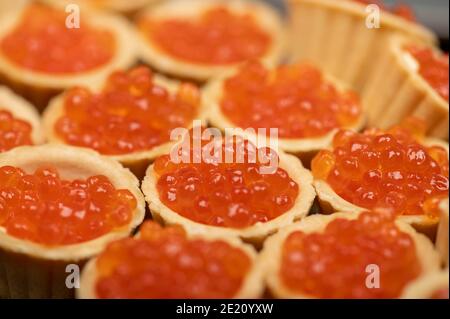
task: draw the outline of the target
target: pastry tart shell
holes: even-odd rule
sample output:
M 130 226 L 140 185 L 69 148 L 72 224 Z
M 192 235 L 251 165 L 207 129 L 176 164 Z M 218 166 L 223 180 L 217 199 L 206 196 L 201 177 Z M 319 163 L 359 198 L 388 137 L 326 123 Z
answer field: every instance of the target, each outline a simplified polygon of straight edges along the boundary
M 14 93 L 6 87 L 0 86 L 0 111 L 5 110 L 9 112 L 16 118 L 28 122 L 32 127 L 31 138 L 33 143 L 37 145 L 44 143 L 45 140 L 41 123 L 41 120 L 39 115 L 35 108 L 30 103 Z
M 278 145 L 280 149 L 288 153 L 293 154 L 299 157 L 305 165 L 309 165 L 312 158 L 316 155 L 319 150 L 326 148 L 330 146 L 335 135 L 340 128 L 336 128 L 325 135 L 317 137 L 297 138 L 287 139 L 289 138 L 278 138 Z M 223 76 L 210 82 L 205 88 L 205 97 L 208 106 L 207 111 L 208 115 L 207 117 L 210 124 L 224 131 L 228 128 L 234 128 L 237 126 L 221 111 L 221 101 L 224 94 L 223 85 L 227 77 Z M 361 114 L 352 126 L 340 127 L 343 129 L 349 129 L 357 131 L 361 130 L 364 126 L 365 122 L 365 117 L 361 109 Z M 330 76 L 325 76 L 326 80 L 333 84 L 340 91 L 346 90 L 346 86 Z M 242 128 L 244 131 L 244 135 L 250 139 L 261 138 L 265 138 L 265 136 L 255 136 L 255 134 L 249 134 L 245 132 L 246 128 Z M 231 77 L 234 72 L 230 72 Z
M 405 289 L 402 295 L 402 299 L 427 299 L 431 298 L 434 293 L 440 289 L 444 289 L 449 287 L 449 272 L 448 267 L 446 270 L 429 274 L 421 277 L 415 281 L 409 284 Z
M 280 18 L 275 10 L 266 5 L 253 1 L 231 0 L 212 0 L 208 1 L 200 0 L 192 0 L 188 2 L 181 0 L 172 0 L 160 4 L 150 8 L 138 16 L 142 18 L 163 19 L 171 17 L 178 17 L 182 18 L 191 17 L 195 18 L 207 10 L 218 6 L 225 7 L 233 12 L 240 13 L 248 13 L 252 14 L 258 24 L 271 38 L 272 42 L 264 56 L 260 57 L 262 60 L 272 65 L 276 64 L 284 58 L 285 45 L 284 26 Z M 152 67 L 163 73 L 177 78 L 194 80 L 198 82 L 205 82 L 210 79 L 238 66 L 240 63 L 221 65 L 216 66 L 209 64 L 202 64 L 188 61 L 169 55 L 159 48 L 158 45 L 152 42 L 145 33 L 137 28 L 138 37 L 140 38 L 140 46 L 139 50 L 141 59 Z
M 313 184 L 317 194 L 319 204 L 323 213 L 327 214 L 331 214 L 335 212 L 349 212 L 356 213 L 367 210 L 367 209 L 357 206 L 345 200 L 336 193 L 326 181 L 319 179 L 315 179 Z M 411 225 L 418 231 L 427 235 L 431 239 L 435 239 L 439 219 L 431 218 L 425 215 L 411 215 L 409 216 L 403 215 L 398 217 L 398 219 Z M 422 144 L 429 146 L 435 145 L 440 146 L 447 150 L 447 155 L 449 151 L 448 143 L 435 139 L 427 138 Z
M 409 116 L 415 116 L 423 119 L 427 129 L 427 135 L 448 140 L 449 128 L 449 103 L 432 88 L 428 83 L 417 71 L 417 63 L 411 55 L 403 49 L 410 41 L 400 37 L 391 37 L 387 43 L 387 48 L 382 52 L 378 66 L 374 72 L 373 76 L 367 84 L 363 94 L 363 99 L 368 117 L 369 125 L 385 129 L 401 121 Z
M 288 227 L 268 239 L 265 243 L 260 258 L 260 266 L 263 270 L 265 274 L 265 280 L 271 294 L 277 298 L 286 298 L 307 299 L 314 298 L 313 296 L 292 291 L 285 286 L 282 282 L 279 275 L 282 257 L 282 248 L 286 239 L 292 232 L 299 231 L 306 233 L 317 233 L 322 232 L 331 221 L 342 218 L 350 220 L 357 219 L 359 214 L 351 213 L 337 213 L 332 215 L 312 215 L 303 220 Z M 422 274 L 427 274 L 439 269 L 439 256 L 433 248 L 431 241 L 423 235 L 416 232 L 412 227 L 407 224 L 397 220 L 396 225 L 401 231 L 411 236 L 415 244 L 418 258 L 422 268 Z
M 436 247 L 442 257 L 442 261 L 447 268 L 449 267 L 449 203 L 448 199 L 441 202 L 440 207 L 441 212 L 439 224 L 437 233 L 436 242 Z
M 291 23 L 291 55 L 293 62 L 302 59 L 309 60 L 322 66 L 326 71 L 352 86 L 359 91 L 363 91 L 366 82 L 379 67 L 379 55 L 385 48 L 387 40 L 395 34 L 399 34 L 416 42 L 432 44 L 437 42 L 435 35 L 429 30 L 418 24 L 410 22 L 389 12 L 381 11 L 380 18 L 380 28 L 369 28 L 365 25 L 369 15 L 365 10 L 366 6 L 352 1 L 318 0 L 288 0 Z
M 65 281 L 68 274 L 65 270 L 67 265 L 72 264 L 82 267 L 86 260 L 96 255 L 111 241 L 128 236 L 143 220 L 145 215 L 145 204 L 143 196 L 139 189 L 139 183 L 134 175 L 115 161 L 99 156 L 96 152 L 79 148 L 54 145 L 42 145 L 44 146 L 20 147 L 0 155 L 0 167 L 10 165 L 21 168 L 28 173 L 43 165 L 54 165 L 58 170 L 62 178 L 71 180 L 100 174 L 106 176 L 116 188 L 127 189 L 133 194 L 137 201 L 137 206 L 129 223 L 93 240 L 77 244 L 52 247 L 14 237 L 8 234 L 4 228 L 0 226 L 0 297 L 7 298 L 63 298 L 72 296 L 74 292 L 66 288 Z
M 256 247 L 260 247 L 266 237 L 276 232 L 280 229 L 290 224 L 307 216 L 312 205 L 316 195 L 312 186 L 312 176 L 309 170 L 305 169 L 302 165 L 299 159 L 294 156 L 279 152 L 279 167 L 285 170 L 289 175 L 299 186 L 299 193 L 292 208 L 276 218 L 264 223 L 257 223 L 253 225 L 242 229 L 221 227 L 213 226 L 199 223 L 192 220 L 177 213 L 166 206 L 160 199 L 157 187 L 158 178 L 154 170 L 153 165 L 148 168 L 146 175 L 142 183 L 142 189 L 151 212 L 154 219 L 164 224 L 177 224 L 183 226 L 188 233 L 205 235 L 214 234 L 225 236 L 240 237 L 246 242 L 253 243 Z
M 139 178 L 143 177 L 147 168 L 154 159 L 161 155 L 169 153 L 171 148 L 177 141 L 170 141 L 155 147 L 149 150 L 134 152 L 129 154 L 106 156 L 114 160 L 118 161 L 123 165 L 128 168 Z M 54 127 L 59 118 L 64 114 L 64 103 L 65 93 L 62 94 L 52 99 L 43 114 L 43 125 L 45 133 L 50 143 L 61 144 L 65 144 L 65 141 L 56 134 Z M 162 86 L 168 90 L 170 94 L 175 94 L 180 84 L 179 82 L 170 80 L 160 76 L 155 76 L 154 79 L 156 84 Z M 199 105 L 199 110 L 195 120 L 201 120 L 203 124 L 206 124 L 205 115 L 205 105 L 203 99 Z M 97 92 L 102 89 L 99 85 L 89 87 L 93 92 Z
M 252 299 L 259 298 L 262 296 L 264 288 L 263 281 L 263 274 L 259 265 L 257 252 L 251 245 L 243 243 L 240 239 L 231 237 L 224 237 L 219 235 L 208 233 L 202 233 L 204 234 L 188 235 L 188 238 L 192 240 L 198 239 L 210 241 L 219 240 L 225 242 L 231 246 L 241 250 L 252 260 L 252 266 L 245 278 L 240 289 L 233 298 L 248 298 Z M 95 288 L 98 276 L 96 264 L 97 258 L 94 258 L 89 261 L 83 271 L 81 277 L 80 288 L 77 292 L 76 297 L 79 299 L 97 299 Z M 139 234 L 137 234 L 137 238 L 139 238 Z
M 91 70 L 79 73 L 67 74 L 51 74 L 27 69 L 10 61 L 0 50 L 0 82 L 8 86 L 21 95 L 25 97 L 29 100 L 41 111 L 52 97 L 66 89 L 75 85 L 95 85 L 103 80 L 111 73 L 117 69 L 124 69 L 133 65 L 136 61 L 136 50 L 137 46 L 131 25 L 123 17 L 92 11 L 84 11 L 82 15 L 89 23 L 93 28 L 97 27 L 109 31 L 114 35 L 116 43 L 116 51 L 110 61 Z M 21 23 L 23 13 L 26 9 L 26 5 L 22 10 L 14 10 L 9 14 L 0 20 L 0 41 L 13 30 L 17 25 Z

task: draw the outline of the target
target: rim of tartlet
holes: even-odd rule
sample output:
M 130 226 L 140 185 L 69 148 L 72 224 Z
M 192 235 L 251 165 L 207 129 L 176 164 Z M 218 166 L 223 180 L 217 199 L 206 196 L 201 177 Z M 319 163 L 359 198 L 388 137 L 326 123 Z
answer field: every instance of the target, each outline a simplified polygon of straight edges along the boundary
M 125 13 L 129 13 L 142 8 L 148 5 L 152 5 L 158 2 L 164 0 L 130 0 L 126 1 L 120 0 L 97 0 L 96 2 L 83 0 L 40 0 L 46 3 L 51 5 L 60 6 L 65 6 L 69 4 L 75 4 L 85 6 L 88 8 L 113 10 L 118 12 Z
M 46 260 L 53 260 L 76 261 L 92 257 L 102 251 L 106 244 L 116 239 L 126 237 L 143 221 L 145 214 L 145 203 L 144 198 L 139 188 L 139 180 L 128 170 L 115 161 L 101 156 L 95 151 L 74 147 L 47 144 L 39 146 L 25 146 L 16 148 L 11 151 L 0 154 L 0 166 L 11 166 L 18 167 L 29 173 L 41 166 L 54 165 L 62 178 L 70 180 L 80 178 L 85 178 L 96 175 L 105 175 L 117 189 L 126 189 L 130 191 L 137 201 L 137 206 L 133 212 L 133 216 L 127 225 L 112 230 L 108 233 L 92 240 L 75 244 L 51 246 L 22 239 L 9 235 L 4 227 L 0 226 L 0 248 L 7 251 Z
M 86 17 L 84 21 L 88 22 L 90 27 L 97 28 L 111 32 L 115 38 L 116 46 L 113 57 L 106 64 L 98 66 L 93 69 L 77 73 L 59 74 L 52 74 L 28 69 L 24 66 L 18 65 L 13 62 L 0 51 L 0 73 L 14 81 L 32 86 L 55 89 L 64 89 L 71 86 L 83 84 L 88 85 L 93 85 L 102 81 L 109 74 L 117 69 L 129 67 L 136 61 L 137 57 L 136 40 L 133 33 L 131 24 L 124 18 L 117 15 L 91 10 L 83 10 L 83 17 Z M 25 6 L 20 10 L 16 10 L 0 20 L 0 41 L 16 27 L 22 23 L 24 14 L 29 6 Z
M 170 0 L 150 7 L 138 15 L 137 21 L 148 18 L 161 19 L 176 17 L 184 18 L 189 17 L 198 17 L 209 9 L 219 6 L 224 7 L 234 12 L 241 13 L 248 13 L 252 15 L 257 23 L 271 38 L 272 42 L 268 50 L 261 59 L 270 64 L 276 64 L 283 58 L 286 42 L 284 29 L 284 25 L 278 13 L 273 8 L 268 5 L 251 0 L 208 0 L 210 1 L 196 0 L 187 1 L 181 0 Z M 137 25 L 136 32 L 139 39 L 139 50 L 141 59 L 161 72 L 180 77 L 200 81 L 205 81 L 242 64 L 241 62 L 215 66 L 211 64 L 193 62 L 178 58 L 166 53 L 154 43 L 149 38 Z
M 32 127 L 31 137 L 34 144 L 41 144 L 45 142 L 45 138 L 41 122 L 40 116 L 34 106 L 23 98 L 19 96 L 12 91 L 8 88 L 4 86 L 0 86 L 0 110 L 5 110 L 11 113 L 14 117 L 18 119 L 23 120 L 30 124 Z
M 402 294 L 401 298 L 406 299 L 426 299 L 431 298 L 433 294 L 437 291 L 441 289 L 449 288 L 449 270 L 448 268 L 439 272 L 437 271 L 420 277 L 416 280 L 406 286 Z
M 292 291 L 283 284 L 279 272 L 280 272 L 282 248 L 287 237 L 292 233 L 296 231 L 301 231 L 307 234 L 323 232 L 327 225 L 333 220 L 340 219 L 354 220 L 358 218 L 360 213 L 344 213 L 340 212 L 332 215 L 312 215 L 284 229 L 267 240 L 261 253 L 260 266 L 263 270 L 265 274 L 265 281 L 274 297 L 308 299 L 316 297 L 304 293 Z M 394 222 L 401 232 L 408 234 L 414 241 L 418 259 L 421 265 L 423 274 L 435 271 L 439 268 L 439 257 L 430 240 L 425 236 L 417 232 L 408 224 L 398 220 Z
M 220 240 L 235 248 L 237 248 L 244 252 L 250 259 L 252 264 L 251 268 L 245 276 L 244 282 L 239 290 L 232 298 L 257 298 L 261 297 L 264 289 L 262 269 L 259 267 L 258 260 L 259 257 L 254 247 L 235 237 L 221 236 L 220 234 L 210 233 L 195 234 L 195 235 L 187 233 L 188 240 L 195 240 L 197 239 L 209 241 Z M 98 277 L 96 261 L 99 259 L 96 257 L 88 262 L 83 270 L 80 281 L 80 289 L 77 290 L 76 295 L 77 299 L 93 299 L 97 298 L 96 289 L 96 285 Z M 135 237 L 139 239 L 139 232 Z

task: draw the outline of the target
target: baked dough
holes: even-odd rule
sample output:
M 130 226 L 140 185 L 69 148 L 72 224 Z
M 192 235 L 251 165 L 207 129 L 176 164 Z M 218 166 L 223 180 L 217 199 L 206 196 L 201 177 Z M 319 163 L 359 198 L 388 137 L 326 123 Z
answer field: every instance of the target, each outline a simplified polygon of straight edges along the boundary
M 244 243 L 240 240 L 238 238 L 217 236 L 216 234 L 212 233 L 202 233 L 204 234 L 188 235 L 189 240 L 198 239 L 211 241 L 216 240 L 220 240 L 225 242 L 234 247 L 241 249 L 252 260 L 252 266 L 243 283 L 241 288 L 233 298 L 260 298 L 262 295 L 264 287 L 263 282 L 263 273 L 257 262 L 258 256 L 254 248 L 250 245 Z M 77 298 L 82 299 L 97 299 L 95 288 L 97 277 L 97 273 L 96 264 L 97 258 L 94 259 L 90 260 L 83 271 L 81 278 L 80 288 L 77 292 Z M 139 234 L 137 234 L 137 238 L 139 238 Z
M 96 152 L 79 148 L 56 145 L 44 145 L 42 146 L 26 146 L 17 148 L 0 155 L 0 167 L 9 165 L 20 168 L 29 174 L 42 165 L 51 165 L 56 166 L 62 179 L 73 180 L 78 178 L 84 179 L 94 175 L 105 175 L 117 189 L 128 189 L 137 200 L 137 207 L 131 220 L 127 226 L 116 229 L 96 239 L 78 244 L 51 247 L 17 238 L 7 234 L 5 229 L 0 226 L 0 297 L 20 298 L 67 297 L 74 293 L 65 288 L 65 278 L 69 275 L 65 273 L 65 266 L 72 263 L 81 266 L 86 260 L 102 251 L 106 244 L 116 239 L 126 237 L 143 221 L 145 213 L 145 204 L 143 196 L 139 188 L 139 183 L 134 175 L 115 161 L 100 156 Z
M 447 199 L 442 201 L 440 205 L 440 209 L 441 211 L 439 224 L 437 233 L 436 242 L 436 247 L 440 254 L 441 254 L 442 260 L 444 264 L 448 269 L 449 265 L 449 200 Z
M 140 151 L 122 155 L 106 156 L 117 161 L 118 161 L 131 170 L 134 174 L 140 178 L 144 176 L 146 170 L 151 162 L 157 157 L 170 152 L 171 147 L 177 142 L 175 141 L 170 141 L 168 142 L 149 150 L 145 151 Z M 65 141 L 58 136 L 57 135 L 54 130 L 55 123 L 63 115 L 64 109 L 64 99 L 65 95 L 64 93 L 52 99 L 43 114 L 43 127 L 46 135 L 50 143 L 65 144 Z M 169 93 L 176 94 L 180 84 L 179 82 L 170 80 L 158 75 L 154 75 L 154 80 L 156 84 L 162 86 L 167 89 Z M 202 121 L 203 124 L 206 124 L 205 120 L 206 116 L 204 111 L 206 106 L 203 99 L 199 105 L 199 110 L 196 119 Z M 97 83 L 101 85 L 88 86 L 93 92 L 97 92 L 101 90 L 103 83 Z
M 267 240 L 261 253 L 260 264 L 264 271 L 266 282 L 271 293 L 278 298 L 313 298 L 313 296 L 291 291 L 284 286 L 279 276 L 282 248 L 284 242 L 288 235 L 295 231 L 301 231 L 307 234 L 322 232 L 331 221 L 342 218 L 352 220 L 358 218 L 358 214 L 352 213 L 338 213 L 331 215 L 314 215 L 310 216 L 305 219 L 286 228 Z M 415 242 L 417 253 L 422 269 L 424 275 L 439 269 L 439 257 L 430 240 L 423 235 L 418 233 L 411 227 L 407 224 L 397 220 L 396 224 L 401 231 L 410 235 Z
M 172 0 L 160 4 L 145 11 L 141 14 L 137 20 L 144 18 L 163 19 L 174 17 L 187 18 L 191 17 L 195 18 L 211 8 L 219 6 L 227 8 L 233 12 L 252 14 L 254 18 L 262 29 L 268 33 L 272 39 L 272 43 L 267 53 L 261 59 L 270 64 L 275 64 L 281 61 L 284 51 L 285 44 L 283 23 L 277 13 L 268 6 L 254 1 L 232 0 L 193 0 L 189 1 L 177 0 Z M 232 64 L 224 66 L 218 66 L 195 63 L 176 58 L 165 53 L 155 44 L 151 42 L 147 36 L 138 30 L 138 35 L 140 39 L 140 58 L 154 68 L 166 74 L 181 78 L 186 78 L 203 82 L 228 70 L 239 64 Z
M 447 268 L 446 270 L 438 272 L 431 273 L 423 276 L 419 278 L 415 281 L 408 285 L 405 289 L 402 295 L 402 299 L 427 299 L 432 297 L 435 292 L 441 289 L 449 289 L 449 269 Z

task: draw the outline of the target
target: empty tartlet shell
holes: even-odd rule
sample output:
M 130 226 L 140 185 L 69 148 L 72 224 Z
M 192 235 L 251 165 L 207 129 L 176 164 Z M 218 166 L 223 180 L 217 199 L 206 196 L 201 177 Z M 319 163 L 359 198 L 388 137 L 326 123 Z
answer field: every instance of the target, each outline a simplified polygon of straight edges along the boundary
M 449 269 L 448 269 L 438 272 L 438 271 L 422 276 L 416 280 L 406 286 L 402 294 L 402 299 L 427 299 L 432 298 L 433 294 L 438 291 L 442 289 L 449 289 Z
M 285 138 L 278 138 L 278 145 L 280 149 L 288 153 L 294 154 L 302 160 L 306 166 L 319 150 L 326 148 L 331 144 L 334 136 L 340 128 L 336 128 L 325 135 L 317 137 L 291 139 Z M 234 128 L 237 126 L 221 111 L 221 101 L 224 93 L 223 90 L 224 81 L 239 71 L 235 70 L 226 76 L 222 76 L 210 82 L 205 88 L 204 92 L 206 102 L 208 106 L 207 111 L 208 122 L 213 126 L 223 130 L 230 128 Z M 343 128 L 358 131 L 363 128 L 365 122 L 365 118 L 361 104 L 361 114 L 354 124 Z M 341 93 L 348 88 L 331 76 L 325 75 L 325 79 L 335 86 Z M 246 128 L 242 128 L 243 130 L 242 134 L 250 139 L 260 138 L 264 138 L 267 136 L 256 136 L 245 131 Z
M 40 116 L 34 107 L 30 103 L 14 93 L 6 87 L 0 86 L 0 111 L 5 110 L 11 113 L 14 118 L 22 120 L 27 122 L 32 126 L 31 137 L 33 144 L 42 144 L 45 140 L 42 128 Z
M 386 11 L 380 11 L 380 28 L 368 28 L 365 23 L 369 16 L 369 12 L 365 10 L 367 6 L 350 0 L 288 0 L 291 24 L 291 57 L 293 62 L 302 59 L 310 60 L 322 66 L 326 71 L 352 86 L 359 91 L 362 91 L 368 78 L 379 68 L 380 53 L 385 50 L 386 42 L 392 35 L 399 34 L 416 42 L 432 44 L 437 42 L 435 35 L 429 30 L 417 23 L 413 23 Z
M 440 211 L 441 211 L 439 223 L 436 240 L 436 248 L 441 255 L 444 264 L 448 269 L 449 265 L 449 200 L 447 199 L 440 203 Z
M 379 63 L 372 76 L 368 81 L 362 96 L 368 117 L 368 125 L 385 129 L 410 116 L 421 117 L 426 125 L 427 135 L 448 140 L 449 128 L 449 104 L 418 72 L 419 64 L 404 48 L 411 42 L 407 39 L 400 37 L 391 37 L 387 43 L 386 49 L 380 54 Z M 439 50 L 429 47 L 438 54 L 442 54 Z
M 243 283 L 240 289 L 233 298 L 259 298 L 262 296 L 264 288 L 263 281 L 263 275 L 262 270 L 257 262 L 258 258 L 257 252 L 251 245 L 243 243 L 240 239 L 226 236 L 219 236 L 215 233 L 206 233 L 191 235 L 188 234 L 188 238 L 192 240 L 198 239 L 210 241 L 219 240 L 225 242 L 231 246 L 241 249 L 252 260 L 252 266 Z M 76 297 L 79 299 L 94 299 L 98 298 L 96 294 L 95 289 L 97 278 L 97 271 L 96 267 L 97 257 L 88 262 L 83 271 L 81 276 L 80 287 L 77 291 Z M 135 236 L 139 239 L 139 233 Z
M 255 1 L 231 0 L 212 0 L 208 1 L 200 0 L 182 1 L 184 0 L 171 0 L 154 6 L 143 12 L 139 16 L 137 20 L 148 18 L 157 19 L 164 19 L 174 17 L 186 18 L 189 17 L 197 17 L 207 10 L 218 6 L 227 8 L 233 12 L 251 14 L 260 27 L 272 38 L 272 43 L 266 54 L 260 58 L 264 61 L 270 64 L 276 64 L 283 59 L 285 45 L 284 26 L 278 13 L 269 6 Z M 194 80 L 200 82 L 204 82 L 227 71 L 241 64 L 239 63 L 215 66 L 210 64 L 202 64 L 188 61 L 169 55 L 159 48 L 157 44 L 152 43 L 147 35 L 137 27 L 137 33 L 140 40 L 140 58 L 147 64 L 165 74 L 180 78 Z
M 283 284 L 280 278 L 280 265 L 282 258 L 283 245 L 286 239 L 292 232 L 301 231 L 306 234 L 322 232 L 331 221 L 338 219 L 344 219 L 353 220 L 358 218 L 359 213 L 337 213 L 332 215 L 312 215 L 284 229 L 275 235 L 271 237 L 264 243 L 264 247 L 260 256 L 260 266 L 263 270 L 265 274 L 265 281 L 271 294 L 277 298 L 293 298 L 304 299 L 315 298 L 313 296 L 292 291 Z M 423 235 L 416 232 L 412 227 L 407 224 L 397 220 L 396 225 L 401 231 L 411 236 L 415 244 L 418 258 L 422 268 L 422 274 L 427 274 L 439 269 L 439 257 L 430 240 Z
M 256 246 L 260 246 L 266 237 L 276 232 L 281 228 L 289 225 L 295 221 L 302 219 L 308 214 L 316 195 L 312 183 L 313 178 L 310 171 L 303 167 L 300 160 L 294 156 L 286 154 L 281 151 L 278 152 L 279 158 L 279 167 L 285 170 L 288 174 L 299 186 L 299 193 L 292 208 L 276 218 L 264 223 L 257 223 L 251 226 L 242 229 L 221 227 L 214 226 L 198 223 L 175 212 L 165 205 L 160 199 L 157 187 L 158 176 L 155 173 L 153 165 L 149 167 L 147 171 L 141 187 L 154 219 L 164 224 L 175 224 L 183 226 L 188 233 L 205 235 L 210 234 L 215 234 L 223 236 L 233 236 L 242 238 L 244 241 L 252 243 Z
M 336 212 L 354 212 L 352 213 L 368 210 L 366 209 L 355 205 L 345 200 L 336 193 L 326 181 L 319 179 L 315 179 L 313 183 L 315 189 L 318 197 L 318 201 L 322 212 L 326 214 L 330 214 Z M 410 216 L 402 215 L 397 218 L 413 226 L 418 231 L 427 235 L 429 238 L 434 239 L 436 235 L 437 227 L 439 222 L 439 218 L 431 218 L 425 215 L 408 215 Z M 421 144 L 428 146 L 442 146 L 449 154 L 449 148 L 448 144 L 438 139 L 426 138 Z
M 145 211 L 145 202 L 139 187 L 139 182 L 133 174 L 116 162 L 101 156 L 96 152 L 79 148 L 55 145 L 45 145 L 41 146 L 28 146 L 20 147 L 0 155 L 0 167 L 8 165 L 21 168 L 29 174 L 42 165 L 52 165 L 58 169 L 61 178 L 70 180 L 90 177 L 96 175 L 103 175 L 109 178 L 111 182 L 116 188 L 129 190 L 136 197 L 137 205 L 133 217 L 128 225 L 114 230 L 93 240 L 77 244 L 51 247 L 10 236 L 4 228 L 0 226 L 0 297 L 7 298 L 63 298 L 73 296 L 73 291 L 66 288 L 65 283 L 66 277 L 70 274 L 65 271 L 66 265 L 73 264 L 81 267 L 87 260 L 102 251 L 106 244 L 114 240 L 128 236 L 144 219 Z
M 136 176 L 140 178 L 144 176 L 146 170 L 152 161 L 159 156 L 170 152 L 171 147 L 178 141 L 170 141 L 155 147 L 149 150 L 134 152 L 129 154 L 105 156 L 120 162 L 123 165 L 131 170 Z M 57 135 L 54 129 L 55 124 L 64 113 L 64 101 L 65 93 L 62 94 L 52 99 L 43 114 L 43 127 L 47 138 L 50 143 L 66 144 L 64 140 Z M 162 86 L 167 89 L 169 93 L 173 94 L 178 90 L 180 83 L 176 81 L 169 80 L 160 76 L 154 75 L 154 80 L 156 84 Z M 205 125 L 205 119 L 204 110 L 205 106 L 202 98 L 199 107 L 198 115 L 194 120 L 200 120 Z M 94 92 L 98 92 L 103 89 L 100 85 L 88 87 Z
M 94 85 L 104 80 L 109 74 L 117 69 L 124 69 L 133 65 L 137 59 L 136 52 L 137 47 L 131 25 L 127 20 L 119 16 L 87 10 L 83 10 L 81 23 L 88 21 L 90 26 L 108 30 L 113 33 L 116 39 L 116 52 L 110 61 L 106 64 L 85 72 L 68 74 L 50 74 L 27 69 L 10 61 L 0 50 L 0 82 L 8 86 L 21 95 L 25 97 L 33 103 L 39 110 L 43 109 L 51 98 L 66 89 L 75 85 Z M 0 20 L 0 41 L 13 30 L 16 26 L 22 22 L 22 16 L 27 7 L 25 6 L 20 10 L 14 10 L 9 14 Z

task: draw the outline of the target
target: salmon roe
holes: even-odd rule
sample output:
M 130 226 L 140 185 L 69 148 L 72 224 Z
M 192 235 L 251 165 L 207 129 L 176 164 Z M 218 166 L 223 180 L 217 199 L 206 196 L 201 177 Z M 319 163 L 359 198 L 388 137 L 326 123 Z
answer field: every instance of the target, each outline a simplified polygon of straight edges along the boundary
M 272 39 L 266 31 L 262 30 L 251 14 L 235 13 L 224 7 L 216 7 L 208 10 L 194 20 L 186 18 L 171 18 L 160 20 L 151 20 L 145 17 L 138 22 L 139 27 L 149 39 L 165 52 L 177 58 L 194 63 L 219 65 L 236 63 L 264 56 L 270 47 Z
M 448 287 L 446 288 L 440 289 L 434 292 L 431 298 L 434 299 L 449 299 L 449 289 Z
M 106 155 L 117 155 L 149 150 L 166 142 L 170 141 L 170 134 L 173 129 L 188 126 L 198 113 L 200 102 L 200 93 L 197 87 L 188 83 L 181 84 L 177 92 L 172 94 L 165 88 L 155 82 L 151 71 L 145 67 L 138 67 L 127 72 L 117 72 L 112 74 L 102 92 L 93 94 L 88 88 L 73 88 L 66 93 L 64 104 L 64 115 L 55 123 L 55 131 L 66 143 L 77 146 L 92 148 Z
M 448 102 L 449 100 L 449 58 L 448 54 L 439 54 L 435 52 L 430 48 L 421 48 L 413 45 L 406 48 L 407 52 L 412 55 L 419 65 L 419 73 L 440 96 Z
M 87 21 L 81 21 L 82 28 L 70 28 L 66 27 L 67 14 L 63 11 L 36 4 L 31 4 L 26 8 L 21 21 L 0 43 L 0 49 L 6 57 L 16 64 L 28 69 L 39 72 L 55 74 L 66 74 L 90 71 L 109 62 L 113 58 L 115 47 L 115 38 L 109 31 L 97 29 L 89 25 Z
M 334 138 L 332 151 L 325 150 L 320 152 L 314 159 L 312 163 L 312 170 L 315 178 L 325 180 L 340 197 L 360 207 L 371 209 L 377 207 L 392 207 L 398 214 L 409 215 L 419 215 L 426 214 L 431 217 L 438 217 L 437 202 L 444 197 L 448 197 L 449 179 L 449 166 L 447 150 L 439 146 L 424 146 L 419 143 L 423 133 L 423 123 L 415 119 L 408 119 L 407 123 L 384 132 L 379 130 L 369 130 L 363 133 L 357 133 L 349 131 L 340 131 Z
M 330 222 L 322 232 L 308 233 L 297 231 L 290 234 L 284 242 L 282 250 L 282 261 L 280 271 L 281 280 L 285 286 L 294 291 L 317 298 L 395 298 L 399 296 L 406 284 L 420 275 L 421 266 L 416 254 L 415 244 L 411 236 L 399 230 L 389 213 L 367 212 L 362 214 L 355 220 L 350 220 L 339 218 Z M 369 265 L 377 265 L 379 270 L 379 289 L 370 289 L 365 285 L 371 273 L 367 271 Z
M 413 9 L 409 6 L 405 4 L 399 4 L 394 6 L 388 7 L 384 4 L 384 1 L 380 0 L 352 0 L 366 5 L 376 4 L 374 5 L 376 5 L 381 9 L 389 12 L 407 20 L 411 22 L 415 22 L 417 21 L 416 16 Z
M 208 298 L 231 298 L 239 291 L 251 267 L 251 261 L 247 254 L 240 249 L 232 246 L 221 240 L 188 239 L 183 229 L 179 226 L 172 226 L 164 229 L 155 222 L 145 222 L 141 228 L 140 237 L 123 239 L 110 244 L 98 258 L 96 265 L 98 273 L 98 279 L 96 285 L 97 296 L 101 298 L 118 298 L 141 299 L 159 298 L 163 299 Z
M 161 201 L 172 210 L 186 218 L 202 224 L 222 227 L 237 228 L 243 228 L 251 226 L 259 222 L 264 223 L 278 217 L 292 208 L 299 193 L 299 186 L 289 175 L 285 170 L 279 167 L 267 174 L 263 169 L 268 164 L 263 164 L 263 157 L 259 156 L 262 151 L 265 159 L 278 157 L 272 149 L 257 149 L 252 143 L 239 139 L 229 139 L 223 138 L 219 147 L 221 155 L 212 160 L 199 163 L 188 162 L 175 163 L 168 154 L 160 157 L 154 162 L 154 170 L 158 178 L 157 188 Z M 205 138 L 202 142 L 202 151 L 209 154 L 208 144 L 209 140 Z M 227 153 L 232 155 L 233 160 L 225 160 L 220 156 Z
M 361 108 L 358 97 L 351 91 L 341 92 L 331 83 L 327 81 L 318 69 L 308 64 L 301 64 L 289 66 L 281 66 L 274 70 L 269 70 L 258 62 L 251 62 L 242 67 L 238 74 L 226 80 L 223 87 L 224 92 L 221 102 L 221 109 L 225 116 L 238 126 L 244 128 L 266 128 L 267 132 L 272 128 L 278 128 L 278 135 L 282 138 L 294 138 L 315 137 L 325 135 L 335 128 L 348 127 L 357 121 L 361 113 Z
M 85 180 L 77 180 L 69 181 L 61 179 L 57 170 L 53 167 L 40 167 L 32 174 L 28 174 L 19 168 L 4 165 L 0 170 L 0 226 L 6 229 L 7 233 L 14 237 L 50 246 L 76 244 L 98 238 L 114 229 L 128 224 L 137 205 L 136 199 L 128 190 L 116 189 L 106 176 L 91 176 Z
M 0 153 L 10 150 L 15 147 L 20 146 L 33 144 L 31 135 L 32 133 L 32 126 L 27 122 L 23 120 L 15 118 L 12 113 L 8 111 L 0 109 Z

